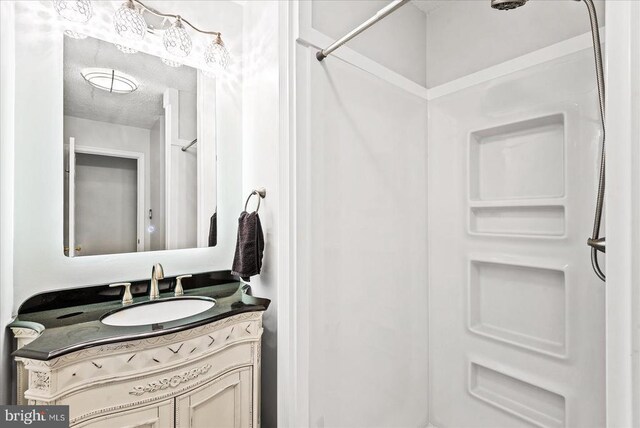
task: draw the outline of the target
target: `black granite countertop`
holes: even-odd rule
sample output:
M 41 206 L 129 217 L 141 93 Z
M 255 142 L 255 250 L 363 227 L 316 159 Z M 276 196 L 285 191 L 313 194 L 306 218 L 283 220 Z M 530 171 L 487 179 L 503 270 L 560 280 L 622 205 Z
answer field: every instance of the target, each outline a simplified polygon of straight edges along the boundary
M 105 344 L 162 335 L 188 329 L 213 322 L 240 313 L 267 310 L 271 300 L 251 296 L 247 292 L 248 286 L 226 272 L 208 272 L 183 280 L 184 297 L 196 296 L 216 299 L 216 303 L 211 309 L 189 317 L 157 324 L 134 326 L 109 326 L 99 321 L 108 314 L 123 308 L 121 301 L 122 287 L 110 288 L 106 285 L 50 292 L 34 296 L 22 304 L 15 319 L 8 327 L 23 327 L 42 332 L 40 336 L 27 345 L 16 351 L 11 355 L 39 360 L 49 360 L 75 351 Z M 148 281 L 132 282 L 133 305 L 144 304 L 149 301 L 147 290 Z M 173 288 L 175 284 L 175 278 L 168 278 L 160 283 L 161 299 L 166 300 L 174 298 Z

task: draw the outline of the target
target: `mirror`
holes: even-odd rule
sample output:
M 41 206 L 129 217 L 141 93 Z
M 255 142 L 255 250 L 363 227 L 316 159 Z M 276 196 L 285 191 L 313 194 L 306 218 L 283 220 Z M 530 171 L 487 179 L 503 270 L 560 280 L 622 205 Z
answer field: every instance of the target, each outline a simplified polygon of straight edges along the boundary
M 177 64 L 155 56 L 91 37 L 80 39 L 64 37 L 64 218 L 64 253 L 70 257 L 214 246 L 217 242 L 215 106 L 215 81 L 194 68 Z

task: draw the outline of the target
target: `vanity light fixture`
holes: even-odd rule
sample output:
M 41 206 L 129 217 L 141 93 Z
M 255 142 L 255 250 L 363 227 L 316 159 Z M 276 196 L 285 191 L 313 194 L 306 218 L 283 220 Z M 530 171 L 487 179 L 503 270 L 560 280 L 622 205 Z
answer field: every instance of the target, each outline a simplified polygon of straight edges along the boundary
M 104 68 L 86 68 L 81 71 L 81 74 L 87 83 L 94 87 L 111 93 L 126 94 L 130 93 L 136 90 L 139 86 L 136 79 L 124 73 L 114 69 Z
M 83 23 L 89 21 L 93 14 L 92 7 L 90 0 L 53 0 L 53 6 L 57 13 L 64 18 L 70 21 Z
M 147 30 L 147 25 L 140 10 L 138 10 L 132 0 L 126 0 L 114 14 L 114 26 L 117 33 L 124 38 L 136 40 L 142 40 Z
M 192 47 L 192 40 L 185 28 L 185 24 L 195 31 L 202 34 L 215 37 L 213 39 L 205 49 L 204 58 L 207 65 L 214 71 L 225 70 L 230 62 L 230 55 L 222 40 L 221 33 L 214 31 L 206 31 L 198 28 L 183 17 L 179 15 L 162 13 L 157 10 L 147 6 L 138 0 L 128 0 L 128 2 L 134 3 L 140 7 L 141 14 L 148 13 L 164 19 L 169 22 L 173 21 L 169 27 L 164 30 L 163 42 L 168 53 L 177 57 L 186 57 L 190 54 Z
M 188 26 L 194 31 L 213 38 L 204 49 L 204 59 L 209 71 L 215 73 L 226 69 L 231 59 L 229 52 L 222 40 L 221 33 L 216 31 L 206 31 L 198 28 L 180 15 L 163 13 L 145 5 L 140 0 L 125 0 L 114 14 L 114 29 L 123 38 L 140 41 L 144 39 L 146 32 L 154 34 L 163 31 L 163 44 L 170 57 L 183 58 L 189 56 L 192 50 L 193 42 L 186 28 Z M 52 0 L 54 7 L 58 14 L 66 19 L 76 22 L 87 22 L 93 14 L 90 0 Z M 148 26 L 145 17 L 147 13 L 164 19 L 161 25 L 156 28 Z M 127 48 L 122 49 L 120 44 L 117 48 L 126 53 L 134 53 L 135 49 Z M 163 59 L 165 63 L 182 64 L 175 60 Z
M 163 42 L 166 49 L 170 54 L 180 57 L 185 57 L 190 54 L 192 47 L 192 42 L 191 38 L 185 29 L 180 16 L 178 16 L 174 24 L 165 31 L 163 37 Z
M 226 69 L 230 61 L 230 55 L 223 42 L 221 38 L 220 34 L 217 34 L 207 47 L 205 51 L 205 60 L 207 64 L 217 71 Z

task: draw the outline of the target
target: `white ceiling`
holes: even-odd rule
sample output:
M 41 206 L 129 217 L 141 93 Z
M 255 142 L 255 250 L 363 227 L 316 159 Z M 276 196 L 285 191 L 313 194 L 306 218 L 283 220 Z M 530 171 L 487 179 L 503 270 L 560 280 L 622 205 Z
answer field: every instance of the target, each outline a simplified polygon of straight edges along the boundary
M 455 0 L 413 0 L 412 3 L 427 14 Z
M 150 129 L 163 113 L 162 100 L 164 91 L 169 87 L 184 91 L 196 92 L 196 70 L 186 66 L 173 68 L 162 63 L 160 58 L 145 53 L 125 54 L 121 52 L 111 43 L 89 37 L 81 40 L 65 37 L 64 46 L 64 114 L 76 117 L 124 125 Z M 123 72 L 135 78 L 139 84 L 138 89 L 130 94 L 114 94 L 93 87 L 86 82 L 81 74 L 81 70 L 90 67 L 99 67 L 112 68 Z

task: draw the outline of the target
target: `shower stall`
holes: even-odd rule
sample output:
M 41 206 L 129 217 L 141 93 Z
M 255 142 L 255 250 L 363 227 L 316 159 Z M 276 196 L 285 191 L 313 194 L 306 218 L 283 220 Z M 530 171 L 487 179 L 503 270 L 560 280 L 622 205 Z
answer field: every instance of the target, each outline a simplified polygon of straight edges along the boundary
M 614 76 L 624 76 L 619 60 L 639 61 L 608 41 L 621 33 L 606 29 L 609 22 L 627 25 L 640 17 L 640 7 L 634 2 L 598 0 L 437 0 L 342 2 L 316 0 L 296 3 L 291 10 L 291 30 L 296 41 L 290 53 L 295 104 L 292 115 L 295 198 L 295 282 L 293 339 L 296 404 L 290 419 L 310 427 L 595 427 L 632 426 L 633 331 L 630 305 L 637 303 L 621 266 L 633 270 L 631 243 L 620 238 L 621 230 L 635 233 L 620 207 L 632 210 L 614 185 L 611 208 L 605 201 L 605 88 Z M 614 151 L 617 178 L 625 174 L 620 145 Z M 618 116 L 607 120 L 607 132 L 620 137 Z M 614 243 L 605 256 L 604 224 Z M 609 102 L 624 95 L 618 80 Z M 604 208 L 611 210 L 607 215 L 626 222 L 605 222 Z M 628 243 L 629 254 L 619 256 Z

